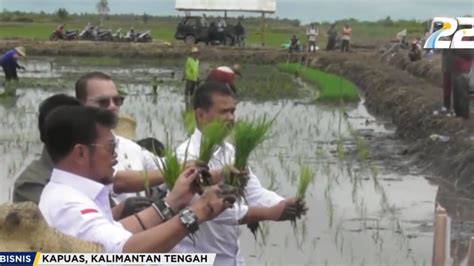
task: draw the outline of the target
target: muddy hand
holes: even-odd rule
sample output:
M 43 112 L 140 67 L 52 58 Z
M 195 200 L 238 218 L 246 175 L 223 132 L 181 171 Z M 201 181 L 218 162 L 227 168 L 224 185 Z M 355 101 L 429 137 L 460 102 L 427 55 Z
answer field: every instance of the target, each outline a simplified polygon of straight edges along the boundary
M 308 209 L 306 205 L 306 201 L 304 199 L 300 198 L 298 198 L 295 203 L 297 211 L 297 217 L 298 219 L 302 217 L 300 216 L 306 215 Z
M 227 208 L 232 207 L 237 198 L 237 196 L 234 189 L 222 184 L 223 185 L 214 185 L 205 189 L 205 190 L 201 197 L 196 202 L 192 204 L 191 208 L 194 210 L 196 215 L 201 222 L 213 219 L 215 217 Z
M 229 208 L 233 206 L 233 205 L 236 201 L 238 197 L 238 192 L 236 188 L 232 186 L 224 184 L 219 184 L 219 190 L 217 193 L 219 198 L 223 198 L 225 205 L 226 203 L 226 208 Z
M 301 216 L 305 215 L 308 209 L 307 210 L 306 204 L 304 200 L 300 198 L 290 198 L 284 200 L 285 204 L 285 206 L 278 220 L 279 221 L 291 220 L 293 221 L 301 218 Z
M 203 193 L 205 187 L 208 187 L 212 185 L 212 177 L 207 168 L 198 168 L 197 171 L 197 177 L 195 180 L 193 190 L 200 195 Z

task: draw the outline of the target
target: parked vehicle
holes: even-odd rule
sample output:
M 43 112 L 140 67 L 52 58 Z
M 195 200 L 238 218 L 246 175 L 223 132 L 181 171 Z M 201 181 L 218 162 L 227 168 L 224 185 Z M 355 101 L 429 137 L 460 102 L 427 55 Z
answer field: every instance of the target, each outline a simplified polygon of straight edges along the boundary
M 179 23 L 175 35 L 175 39 L 182 40 L 187 44 L 195 44 L 200 42 L 204 42 L 207 44 L 215 44 L 234 45 L 236 38 L 234 31 L 235 27 L 233 26 L 227 26 L 218 30 L 217 24 L 215 22 L 211 23 L 207 27 L 207 23 L 203 24 L 201 17 L 188 16 L 183 18 Z
M 113 34 L 111 29 L 105 29 L 103 30 L 96 27 L 97 31 L 96 40 L 99 41 L 113 41 Z
M 152 38 L 150 32 L 151 31 L 147 31 L 142 33 L 137 33 L 135 41 L 138 42 L 152 42 Z
M 59 26 L 50 34 L 49 39 L 50 41 L 65 40 L 74 40 L 78 39 L 78 30 L 75 29 L 69 30 L 64 31 L 64 27 L 63 26 Z
M 96 40 L 97 32 L 96 28 L 89 23 L 88 23 L 83 30 L 79 35 L 79 38 L 82 40 Z
M 122 37 L 121 28 L 118 28 L 116 32 L 112 34 L 113 41 L 118 42 L 123 41 L 124 37 L 123 35 Z

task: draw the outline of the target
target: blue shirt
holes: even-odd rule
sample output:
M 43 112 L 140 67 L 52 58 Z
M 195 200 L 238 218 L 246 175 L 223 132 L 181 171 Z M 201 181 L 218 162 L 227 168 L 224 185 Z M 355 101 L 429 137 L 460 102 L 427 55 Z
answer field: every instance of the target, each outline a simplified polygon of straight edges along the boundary
M 18 52 L 14 49 L 10 49 L 12 50 L 9 50 L 0 57 L 0 65 L 8 67 L 7 66 L 18 68 L 20 68 L 20 67 L 17 62 L 17 61 L 14 57 L 17 53 Z

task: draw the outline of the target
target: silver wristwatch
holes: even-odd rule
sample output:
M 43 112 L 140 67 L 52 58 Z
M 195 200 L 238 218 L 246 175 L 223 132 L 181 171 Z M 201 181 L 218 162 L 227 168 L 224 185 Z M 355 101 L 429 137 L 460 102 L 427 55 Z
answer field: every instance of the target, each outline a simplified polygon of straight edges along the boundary
M 192 233 L 196 232 L 199 228 L 199 226 L 197 222 L 197 218 L 193 211 L 191 209 L 187 208 L 186 208 L 180 212 L 179 217 L 182 224 L 187 228 L 190 233 Z

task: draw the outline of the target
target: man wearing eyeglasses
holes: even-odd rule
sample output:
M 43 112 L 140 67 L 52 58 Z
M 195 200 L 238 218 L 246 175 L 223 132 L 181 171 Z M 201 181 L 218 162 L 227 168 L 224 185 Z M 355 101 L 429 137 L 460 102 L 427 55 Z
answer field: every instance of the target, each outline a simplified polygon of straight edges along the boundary
M 158 166 L 160 162 L 154 155 L 129 139 L 116 135 L 117 146 L 116 149 L 118 164 L 114 167 L 112 191 L 112 196 L 116 203 L 121 202 L 130 197 L 136 196 L 136 192 L 143 191 L 145 182 L 145 175 L 147 176 L 150 186 L 156 186 L 163 183 L 163 178 Z M 76 98 L 86 106 L 91 106 L 109 110 L 118 116 L 120 108 L 124 101 L 124 97 L 120 96 L 111 77 L 101 72 L 92 72 L 84 75 L 78 79 L 75 85 L 75 90 Z
M 199 228 L 199 224 L 214 218 L 227 208 L 232 206 L 236 199 L 236 190 L 224 185 L 214 185 L 205 190 L 199 200 L 188 205 L 194 194 L 197 172 L 196 168 L 188 168 L 179 177 L 173 188 L 163 200 L 170 207 L 167 213 L 157 203 L 133 215 L 118 221 L 114 220 L 108 200 L 110 190 L 108 186 L 117 161 L 115 152 L 116 138 L 111 131 L 117 118 L 110 111 L 86 106 L 64 106 L 51 112 L 45 120 L 45 146 L 54 164 L 50 180 L 44 189 L 40 199 L 39 208 L 44 218 L 49 225 L 63 233 L 80 239 L 101 244 L 107 253 L 135 252 L 167 252 L 189 233 L 195 233 Z

